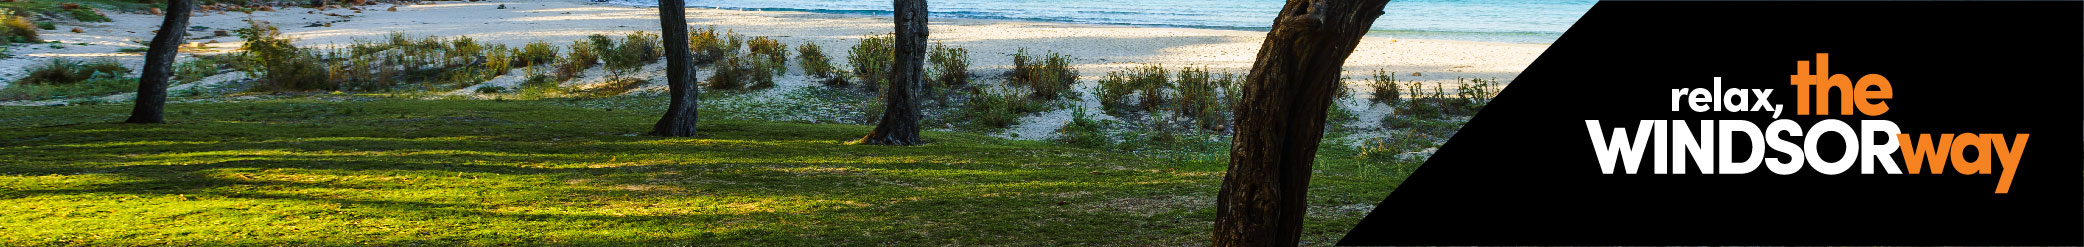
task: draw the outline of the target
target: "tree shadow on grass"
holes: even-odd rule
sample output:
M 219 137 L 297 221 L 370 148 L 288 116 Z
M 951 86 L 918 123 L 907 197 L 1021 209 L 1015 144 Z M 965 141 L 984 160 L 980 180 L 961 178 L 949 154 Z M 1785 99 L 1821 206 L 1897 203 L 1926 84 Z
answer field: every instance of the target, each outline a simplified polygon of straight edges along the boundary
M 248 239 L 238 243 L 275 244 L 358 245 L 359 244 L 743 245 L 748 243 L 805 245 L 990 244 L 990 243 L 1124 244 L 1122 236 L 1152 236 L 1154 230 L 1206 228 L 1201 205 L 1169 210 L 1163 217 L 1123 217 L 1137 215 L 1084 205 L 1121 198 L 1204 193 L 1209 178 L 1120 168 L 1141 161 L 1080 151 L 972 142 L 965 137 L 944 137 L 956 141 L 912 148 L 837 145 L 835 140 L 859 134 L 850 130 L 828 131 L 813 125 L 774 126 L 723 123 L 706 130 L 720 132 L 711 139 L 590 136 L 567 140 L 542 140 L 541 131 L 525 126 L 505 136 L 466 133 L 404 138 L 393 134 L 349 135 L 256 133 L 262 125 L 184 131 L 196 125 L 143 128 L 86 124 L 49 140 L 1 149 L 9 152 L 49 155 L 9 165 L 0 177 L 21 186 L 0 192 L 0 200 L 55 203 L 61 197 L 84 204 L 109 203 L 110 197 L 135 196 L 179 206 L 200 200 L 249 206 L 178 218 L 171 225 L 200 218 L 288 217 L 308 214 L 316 219 L 293 222 L 315 228 L 345 228 L 374 235 L 351 235 L 344 232 L 301 234 L 259 225 L 234 225 L 222 232 L 272 232 L 284 236 Z M 60 184 L 51 182 L 81 175 L 111 176 L 109 183 Z M 113 227 L 108 230 L 136 236 L 164 234 L 161 229 Z M 128 217 L 69 218 L 122 225 Z M 143 239 L 108 239 L 106 244 L 143 244 Z M 392 228 L 348 224 L 374 220 L 389 223 Z M 251 208 L 250 205 L 276 205 L 271 212 Z M 408 228 L 437 228 L 439 231 L 399 230 Z M 210 125 L 246 125 L 242 123 L 211 123 Z M 1136 237 L 1127 243 L 1149 243 Z

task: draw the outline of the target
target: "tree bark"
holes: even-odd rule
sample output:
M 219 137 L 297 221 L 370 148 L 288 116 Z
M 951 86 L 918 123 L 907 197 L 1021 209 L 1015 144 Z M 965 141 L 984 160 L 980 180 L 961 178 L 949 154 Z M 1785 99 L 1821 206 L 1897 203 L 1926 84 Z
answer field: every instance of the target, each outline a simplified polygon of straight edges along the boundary
M 132 115 L 124 122 L 131 123 L 163 123 L 163 111 L 167 95 L 167 90 L 174 62 L 178 57 L 178 49 L 182 45 L 193 7 L 190 0 L 168 0 L 168 4 L 162 25 L 150 42 L 142 70 Z
M 1235 112 L 1237 130 L 1231 151 L 1230 164 L 1218 196 L 1218 212 L 1212 241 L 1214 246 L 1297 246 L 1307 206 L 1306 195 L 1316 149 L 1323 134 L 1326 111 L 1339 84 L 1343 64 L 1383 10 L 1388 0 L 1290 0 L 1281 12 L 1264 42 L 1242 90 L 1243 101 Z
M 698 120 L 699 92 L 692 81 L 695 76 L 690 48 L 687 24 L 685 18 L 684 0 L 659 0 L 659 7 L 665 51 L 667 76 L 671 101 L 665 114 L 654 126 L 651 135 L 673 137 L 691 137 L 695 135 Z
M 892 66 L 890 85 L 885 91 L 885 110 L 878 125 L 870 134 L 853 143 L 880 145 L 918 145 L 923 143 L 919 135 L 920 129 L 919 122 L 922 117 L 916 97 L 922 85 L 923 67 L 928 36 L 927 20 L 927 8 L 925 0 L 894 0 L 895 37 L 894 54 L 895 61 Z

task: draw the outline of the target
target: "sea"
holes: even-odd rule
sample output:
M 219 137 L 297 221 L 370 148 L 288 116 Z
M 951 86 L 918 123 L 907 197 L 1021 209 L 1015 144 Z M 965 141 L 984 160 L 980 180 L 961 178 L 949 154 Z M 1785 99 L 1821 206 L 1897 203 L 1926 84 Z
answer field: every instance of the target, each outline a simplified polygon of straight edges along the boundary
M 1280 0 L 928 0 L 930 17 L 1019 20 L 1024 21 L 1221 29 L 1267 31 L 1285 2 Z M 1396 0 L 1387 5 L 1384 16 L 1379 19 L 1369 35 L 1405 38 L 1524 43 L 1551 43 L 1594 4 L 1597 0 Z M 890 15 L 893 4 L 891 0 L 687 0 L 687 7 L 764 11 L 797 11 L 841 14 Z M 612 3 L 640 6 L 657 6 L 657 0 L 605 0 Z

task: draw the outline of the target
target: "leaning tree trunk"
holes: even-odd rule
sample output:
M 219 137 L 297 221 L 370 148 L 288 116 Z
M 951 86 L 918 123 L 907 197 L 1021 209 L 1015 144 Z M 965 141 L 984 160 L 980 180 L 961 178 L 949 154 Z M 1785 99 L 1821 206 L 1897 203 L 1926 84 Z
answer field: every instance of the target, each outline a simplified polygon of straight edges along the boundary
M 924 0 L 895 0 L 894 17 L 896 24 L 896 43 L 894 49 L 895 62 L 890 75 L 890 84 L 886 90 L 885 101 L 886 108 L 878 125 L 870 134 L 854 143 L 880 145 L 916 145 L 923 144 L 919 134 L 921 115 L 916 97 L 923 77 L 923 66 L 928 35 L 927 22 L 927 7 Z
M 1281 12 L 1261 47 L 1256 61 L 1241 91 L 1243 100 L 1235 113 L 1237 130 L 1231 151 L 1230 164 L 1219 194 L 1213 246 L 1297 246 L 1307 207 L 1306 194 L 1315 152 L 1322 137 L 1326 113 L 1340 79 L 1343 64 L 1383 10 L 1388 0 L 1290 0 Z
M 167 95 L 167 89 L 172 72 L 173 64 L 178 57 L 178 49 L 182 44 L 189 22 L 189 18 L 192 13 L 191 0 L 168 0 L 168 6 L 161 27 L 150 42 L 139 83 L 132 115 L 125 121 L 129 123 L 163 123 L 163 110 Z
M 674 137 L 690 137 L 695 135 L 698 118 L 698 107 L 699 92 L 692 81 L 695 76 L 691 56 L 687 24 L 685 20 L 684 0 L 660 0 L 659 4 L 667 67 L 667 77 L 671 101 L 665 114 L 655 125 L 650 135 Z

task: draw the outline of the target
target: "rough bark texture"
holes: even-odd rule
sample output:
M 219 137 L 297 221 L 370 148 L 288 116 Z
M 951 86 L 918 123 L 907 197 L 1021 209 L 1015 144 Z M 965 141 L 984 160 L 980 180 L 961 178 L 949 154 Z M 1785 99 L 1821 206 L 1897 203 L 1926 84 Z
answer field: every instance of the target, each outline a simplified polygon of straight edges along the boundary
M 665 114 L 655 125 L 650 135 L 674 137 L 690 137 L 695 135 L 698 118 L 698 107 L 699 91 L 691 80 L 695 78 L 685 15 L 683 0 L 660 0 L 659 10 L 667 64 L 666 69 L 671 101 Z
M 182 45 L 192 11 L 191 0 L 169 0 L 163 22 L 158 32 L 150 42 L 142 72 L 132 114 L 125 122 L 130 123 L 163 123 L 163 110 L 167 95 L 166 91 L 168 86 L 174 61 L 178 56 L 178 48 Z
M 1214 246 L 1297 246 L 1307 207 L 1306 196 L 1314 154 L 1322 137 L 1327 107 L 1332 103 L 1344 62 L 1383 10 L 1388 0 L 1290 0 L 1281 11 L 1260 50 L 1256 61 L 1241 92 L 1243 101 L 1235 112 L 1237 130 L 1231 151 L 1230 164 L 1218 197 L 1218 212 L 1212 241 Z
M 885 101 L 885 110 L 877 127 L 868 135 L 855 143 L 878 145 L 918 145 L 923 143 L 919 135 L 920 131 L 919 121 L 922 117 L 916 98 L 918 89 L 922 87 L 923 67 L 928 36 L 927 23 L 927 7 L 924 0 L 894 0 L 895 37 L 894 56 L 896 60 L 893 64 L 890 82 L 886 90 Z

